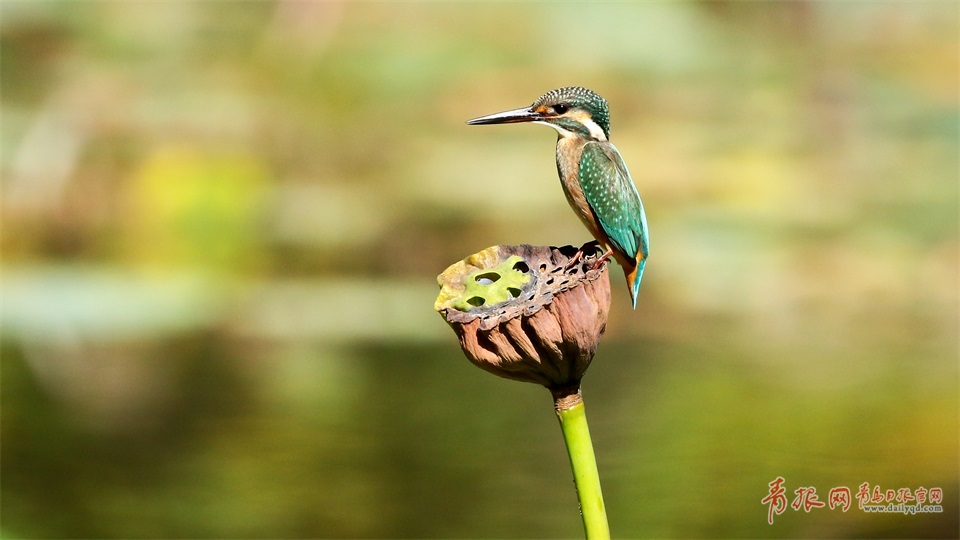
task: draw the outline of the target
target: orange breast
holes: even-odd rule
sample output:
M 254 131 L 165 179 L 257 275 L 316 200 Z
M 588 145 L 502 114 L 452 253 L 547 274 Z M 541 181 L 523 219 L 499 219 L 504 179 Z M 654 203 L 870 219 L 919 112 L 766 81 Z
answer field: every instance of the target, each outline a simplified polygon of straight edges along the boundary
M 611 249 L 609 241 L 603 231 L 595 214 L 587 202 L 579 182 L 579 163 L 585 141 L 575 137 L 559 138 L 557 145 L 557 165 L 561 183 L 565 195 L 569 204 L 581 221 L 596 240 L 603 244 L 606 249 Z

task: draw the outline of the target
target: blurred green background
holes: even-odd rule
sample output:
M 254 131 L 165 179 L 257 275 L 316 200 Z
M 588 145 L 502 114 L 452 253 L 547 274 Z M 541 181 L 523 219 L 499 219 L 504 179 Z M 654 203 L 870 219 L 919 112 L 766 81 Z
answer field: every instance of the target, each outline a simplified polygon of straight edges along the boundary
M 493 244 L 580 244 L 589 238 L 564 201 L 553 164 L 554 132 L 542 127 L 467 127 L 468 118 L 528 104 L 550 88 L 576 84 L 595 89 L 612 105 L 612 133 L 645 200 L 653 246 L 636 313 L 616 268 L 612 318 L 584 388 L 613 535 L 620 537 L 951 537 L 958 533 L 958 6 L 955 2 L 550 4 L 262 2 L 4 2 L 0 6 L 0 81 L 2 88 L 2 530 L 6 538 L 579 537 L 582 533 L 566 455 L 547 390 L 491 377 L 465 361 L 452 332 L 432 309 L 436 275 L 454 261 Z M 944 488 L 944 513 L 908 516 L 822 509 L 784 512 L 771 527 L 761 500 L 778 474 L 789 491 L 813 485 L 823 501 L 832 487 Z

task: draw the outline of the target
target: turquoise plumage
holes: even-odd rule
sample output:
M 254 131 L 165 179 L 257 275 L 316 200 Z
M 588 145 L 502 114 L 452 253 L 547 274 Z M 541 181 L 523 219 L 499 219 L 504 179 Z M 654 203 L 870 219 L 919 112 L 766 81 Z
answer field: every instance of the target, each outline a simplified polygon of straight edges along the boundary
M 638 192 L 618 150 L 609 142 L 592 142 L 585 143 L 581 154 L 579 172 L 579 182 L 585 198 L 609 242 L 611 248 L 622 258 L 636 262 L 635 276 L 627 276 L 634 308 L 649 248 L 646 215 Z

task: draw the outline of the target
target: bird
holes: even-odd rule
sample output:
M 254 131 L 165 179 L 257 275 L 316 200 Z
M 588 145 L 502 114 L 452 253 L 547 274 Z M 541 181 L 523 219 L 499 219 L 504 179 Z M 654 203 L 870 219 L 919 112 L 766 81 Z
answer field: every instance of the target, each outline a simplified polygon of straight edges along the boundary
M 624 270 L 633 308 L 636 309 L 639 288 L 649 251 L 649 235 L 644 208 L 637 189 L 619 151 L 610 141 L 610 116 L 607 101 L 591 90 L 577 85 L 552 90 L 542 95 L 529 106 L 467 120 L 468 125 L 482 125 L 532 122 L 549 126 L 557 130 L 556 163 L 562 187 L 568 203 L 604 251 L 596 266 L 603 265 L 612 255 Z M 574 258 L 582 256 L 582 249 Z

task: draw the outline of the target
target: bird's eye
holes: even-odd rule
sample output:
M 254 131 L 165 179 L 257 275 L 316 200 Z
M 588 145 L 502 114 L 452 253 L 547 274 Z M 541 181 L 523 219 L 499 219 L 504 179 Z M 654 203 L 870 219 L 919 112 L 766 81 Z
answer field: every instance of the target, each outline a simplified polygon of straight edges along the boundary
M 561 103 L 553 106 L 554 111 L 558 114 L 563 114 L 568 111 L 569 106 L 563 103 Z

